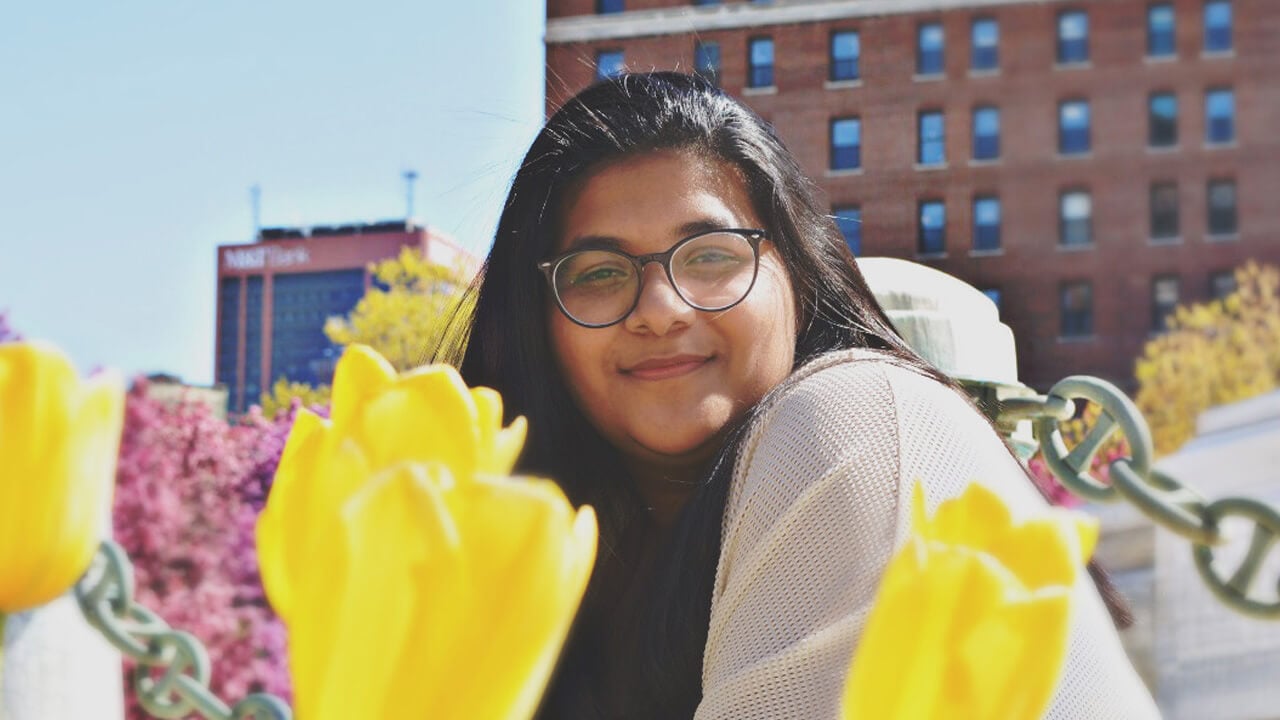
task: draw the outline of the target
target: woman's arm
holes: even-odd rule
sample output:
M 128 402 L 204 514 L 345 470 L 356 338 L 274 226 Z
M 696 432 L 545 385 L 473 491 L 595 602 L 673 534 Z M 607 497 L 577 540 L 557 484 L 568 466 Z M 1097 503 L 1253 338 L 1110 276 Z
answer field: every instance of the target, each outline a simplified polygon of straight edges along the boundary
M 976 479 L 1000 493 L 1018 514 L 1043 509 L 1043 502 L 985 420 L 960 396 L 935 381 L 862 353 L 843 353 L 801 370 L 805 375 L 767 410 L 744 449 L 727 507 L 703 670 L 703 700 L 697 718 L 835 718 L 847 671 L 886 563 L 909 532 L 909 512 L 901 499 L 917 477 L 924 485 L 931 509 Z M 1080 585 L 1066 671 L 1048 718 L 1141 718 L 1158 716 L 1123 652 L 1106 613 L 1090 584 Z

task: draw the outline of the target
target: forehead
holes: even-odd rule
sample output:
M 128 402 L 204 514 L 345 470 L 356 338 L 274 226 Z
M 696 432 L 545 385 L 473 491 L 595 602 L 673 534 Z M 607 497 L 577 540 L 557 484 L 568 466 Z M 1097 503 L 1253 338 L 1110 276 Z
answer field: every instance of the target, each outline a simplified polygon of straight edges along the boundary
M 562 251 L 584 238 L 605 238 L 635 252 L 662 250 L 681 237 L 683 229 L 699 223 L 722 227 L 762 227 L 760 218 L 754 209 L 743 173 L 731 163 L 688 151 L 659 151 L 612 161 L 590 171 L 566 192 L 561 209 L 560 231 L 557 238 L 557 251 Z

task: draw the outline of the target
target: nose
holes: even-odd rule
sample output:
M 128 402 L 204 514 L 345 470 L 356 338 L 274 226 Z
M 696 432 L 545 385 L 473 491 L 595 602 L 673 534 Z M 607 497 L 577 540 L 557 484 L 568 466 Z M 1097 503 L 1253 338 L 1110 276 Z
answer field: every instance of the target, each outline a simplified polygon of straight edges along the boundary
M 660 263 L 652 262 L 646 264 L 641 275 L 641 290 L 637 305 L 624 321 L 624 326 L 630 331 L 640 333 L 646 332 L 661 336 L 692 324 L 696 310 L 686 303 L 675 290 Z

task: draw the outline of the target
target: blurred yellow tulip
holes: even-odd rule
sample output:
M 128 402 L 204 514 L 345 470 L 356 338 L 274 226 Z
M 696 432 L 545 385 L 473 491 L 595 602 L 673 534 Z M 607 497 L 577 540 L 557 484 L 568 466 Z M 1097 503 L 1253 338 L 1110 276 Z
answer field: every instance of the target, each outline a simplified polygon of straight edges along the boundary
M 82 382 L 70 360 L 54 347 L 38 342 L 0 343 L 0 613 L 10 613 L 41 605 L 62 595 L 84 573 L 101 540 L 111 497 L 123 421 L 124 393 L 120 376 L 104 372 Z
M 522 418 L 503 428 L 501 397 L 491 389 L 468 389 L 451 366 L 431 366 L 397 376 L 390 363 L 365 346 L 354 345 L 345 352 L 336 369 L 330 420 L 301 409 L 286 445 L 270 496 L 257 526 L 261 571 L 268 598 L 287 626 L 297 717 L 301 720 L 368 718 L 528 718 L 534 713 L 583 594 L 594 560 L 598 528 L 591 507 L 575 511 L 558 487 L 548 480 L 507 478 L 523 445 L 525 424 Z
M 1015 525 L 1007 508 L 995 494 L 975 482 L 958 498 L 943 503 L 932 519 L 926 517 L 923 491 L 917 484 L 913 497 L 913 535 L 889 564 L 855 656 L 843 700 L 844 718 L 888 720 L 1040 718 L 1049 704 L 1061 673 L 1067 645 L 1072 588 L 1097 541 L 1097 522 L 1084 516 L 1059 509 Z

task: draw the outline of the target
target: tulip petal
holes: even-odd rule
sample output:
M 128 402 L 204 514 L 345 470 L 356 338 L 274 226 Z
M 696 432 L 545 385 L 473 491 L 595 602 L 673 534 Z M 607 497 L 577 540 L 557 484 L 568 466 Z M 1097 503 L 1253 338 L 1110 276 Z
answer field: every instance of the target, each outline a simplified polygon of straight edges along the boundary
M 942 503 L 929 523 L 927 537 L 948 543 L 956 543 L 979 549 L 988 548 L 997 538 L 1006 534 L 1012 523 L 1011 514 L 1006 506 L 995 493 L 977 482 L 969 484 L 961 496 L 953 501 Z
M 365 400 L 372 397 L 394 383 L 396 378 L 395 370 L 387 360 L 367 346 L 354 344 L 344 351 L 335 368 L 331 399 L 331 418 L 336 423 L 345 425 L 351 421 L 354 413 Z
M 419 369 L 365 404 L 361 412 L 358 439 L 375 467 L 386 467 L 403 461 L 437 462 L 447 465 L 458 479 L 469 477 L 476 469 L 478 435 L 476 428 L 477 411 L 465 386 L 451 367 L 438 365 Z M 407 423 L 406 418 L 414 418 L 414 423 Z

